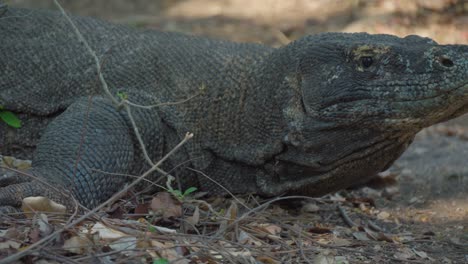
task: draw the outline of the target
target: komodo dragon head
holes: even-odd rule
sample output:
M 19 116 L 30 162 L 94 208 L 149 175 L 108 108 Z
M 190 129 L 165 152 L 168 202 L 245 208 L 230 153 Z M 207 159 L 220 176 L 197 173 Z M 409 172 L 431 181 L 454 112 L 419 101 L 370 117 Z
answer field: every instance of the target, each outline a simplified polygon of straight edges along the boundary
M 300 81 L 304 109 L 307 115 L 317 117 L 322 120 L 331 120 L 342 125 L 351 123 L 387 129 L 412 129 L 417 130 L 458 116 L 468 111 L 468 45 L 439 45 L 431 39 L 412 35 L 403 38 L 387 35 L 329 33 L 304 38 L 296 43 L 304 47 L 299 55 L 297 71 Z
M 283 190 L 303 189 L 306 193 L 321 194 L 361 182 L 386 169 L 398 158 L 412 141 L 416 133 L 425 127 L 454 118 L 468 112 L 468 45 L 439 45 L 431 39 L 415 36 L 399 37 L 388 35 L 371 35 L 364 33 L 351 34 L 341 33 L 325 33 L 300 39 L 279 50 L 280 55 L 290 58 L 283 69 L 287 74 L 279 97 L 285 98 L 283 113 L 288 123 L 288 131 L 283 141 L 286 146 L 281 154 L 274 157 L 275 161 L 274 171 L 283 185 Z M 277 193 L 280 189 L 264 187 L 266 193 Z

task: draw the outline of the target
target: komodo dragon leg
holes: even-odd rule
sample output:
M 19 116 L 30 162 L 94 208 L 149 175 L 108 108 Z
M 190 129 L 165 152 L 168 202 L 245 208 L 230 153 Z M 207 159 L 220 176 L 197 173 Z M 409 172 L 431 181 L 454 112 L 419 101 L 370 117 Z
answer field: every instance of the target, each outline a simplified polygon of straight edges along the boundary
M 121 176 L 103 175 L 103 172 L 127 174 L 131 171 L 136 147 L 132 142 L 132 132 L 124 111 L 119 111 L 107 100 L 97 97 L 93 99 L 83 98 L 73 104 L 49 125 L 39 143 L 32 161 L 32 168 L 27 172 L 52 185 L 63 191 L 64 195 L 36 180 L 25 181 L 24 177 L 13 175 L 12 180 L 17 182 L 3 182 L 9 186 L 0 186 L 0 212 L 11 212 L 14 207 L 20 206 L 23 198 L 30 196 L 46 196 L 69 207 L 74 208 L 71 197 L 72 195 L 86 207 L 94 207 L 123 187 L 127 181 L 126 177 Z M 72 190 L 71 196 L 66 190 Z

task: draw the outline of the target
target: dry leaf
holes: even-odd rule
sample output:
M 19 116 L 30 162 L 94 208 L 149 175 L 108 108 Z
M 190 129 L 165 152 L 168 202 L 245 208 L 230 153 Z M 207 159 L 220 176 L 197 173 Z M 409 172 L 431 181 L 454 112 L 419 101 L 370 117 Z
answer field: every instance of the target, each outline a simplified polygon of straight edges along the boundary
M 128 235 L 119 231 L 109 228 L 101 223 L 99 222 L 98 222 L 91 228 L 91 232 L 93 233 L 97 233 L 99 234 L 99 238 L 105 240 L 109 241 L 110 240 L 112 241 L 120 238 L 128 236 Z
M 336 262 L 334 256 L 328 255 L 326 255 L 321 253 L 315 257 L 313 263 L 316 264 L 335 264 Z
M 172 195 L 166 192 L 160 192 L 154 197 L 153 198 L 151 202 L 150 207 L 152 211 L 161 215 L 162 215 L 162 217 L 166 219 L 171 218 L 177 218 L 182 216 L 182 208 L 180 202 L 173 198 Z
M 400 260 L 407 260 L 415 257 L 415 255 L 412 251 L 411 249 L 407 248 L 400 248 L 399 251 L 394 254 L 394 257 Z
M 318 212 L 320 209 L 320 207 L 313 203 L 308 203 L 304 205 L 301 209 L 301 211 L 307 213 L 311 213 Z
M 178 254 L 176 250 L 174 248 L 174 244 L 169 242 L 163 243 L 160 242 L 155 240 L 151 240 L 151 244 L 154 250 L 156 250 L 159 256 L 166 259 L 171 263 L 180 264 L 187 264 L 191 262 L 187 259 L 183 258 L 183 256 Z
M 5 241 L 0 242 L 0 250 L 3 249 L 7 249 L 11 248 L 15 249 L 19 249 L 21 245 L 22 244 L 15 241 L 9 239 L 5 239 L 7 240 Z M 3 240 L 2 238 L 1 240 Z
M 16 228 L 10 228 L 6 230 L 0 230 L 0 250 L 12 248 L 13 249 L 19 249 L 21 245 L 22 244 L 16 241 L 21 241 L 20 234 Z
M 342 264 L 349 264 L 349 263 L 345 256 L 335 256 L 335 258 L 334 258 L 336 263 L 339 264 L 337 263 Z
M 366 233 L 367 233 L 368 237 L 369 237 L 377 241 L 381 241 L 394 242 L 393 236 L 386 234 L 382 232 L 377 232 L 373 231 L 370 229 L 366 227 L 363 228 Z
M 348 246 L 352 244 L 351 241 L 350 241 L 346 239 L 335 237 L 332 240 L 332 244 L 335 246 Z
M 186 218 L 186 221 L 192 226 L 194 226 L 198 224 L 199 222 L 200 216 L 199 207 L 197 206 L 196 205 L 193 215 Z
M 390 215 L 388 212 L 383 211 L 379 213 L 378 212 L 377 217 L 378 219 L 383 220 L 388 219 Z
M 254 227 L 256 227 L 260 230 L 271 235 L 275 235 L 275 236 L 279 234 L 282 230 L 283 229 L 279 226 L 272 224 L 264 223 L 266 224 L 259 224 Z
M 368 237 L 366 232 L 354 232 L 353 235 L 354 238 L 361 241 L 368 241 L 370 240 L 369 237 Z
M 233 223 L 237 218 L 238 211 L 238 207 L 236 202 L 232 201 L 230 206 L 227 211 L 225 215 L 226 218 L 229 219 L 228 222 L 229 225 Z
M 413 249 L 413 252 L 417 255 L 422 258 L 428 258 L 428 257 L 427 253 L 423 251 L 419 251 L 415 249 Z
M 258 246 L 262 245 L 262 243 L 243 230 L 242 229 L 239 233 L 238 242 L 245 245 L 249 245 Z
M 21 208 L 26 216 L 29 218 L 32 218 L 35 212 L 39 211 L 44 212 L 65 213 L 66 211 L 66 207 L 53 201 L 46 197 L 38 196 L 36 197 L 27 197 L 22 200 L 22 204 Z
M 271 258 L 272 257 L 264 256 L 260 256 L 256 258 L 257 262 L 259 262 L 267 264 L 277 264 L 282 263 L 278 261 Z
M 132 237 L 128 236 L 126 237 L 122 237 L 116 240 L 109 244 L 109 247 L 113 249 L 113 250 L 120 251 L 132 250 L 136 248 L 137 242 L 138 242 L 136 237 Z
M 149 204 L 145 203 L 143 204 L 138 204 L 135 209 L 134 212 L 137 215 L 141 215 L 148 214 L 149 208 Z
M 31 243 L 35 243 L 40 240 L 41 236 L 40 238 L 40 232 L 39 228 L 35 228 L 31 230 L 28 235 L 29 235 L 29 238 Z
M 39 227 L 40 234 L 43 238 L 44 237 L 52 233 L 53 229 L 53 227 L 49 224 L 47 215 L 42 213 L 40 214 L 39 215 L 39 219 L 37 219 L 37 223 Z
M 84 254 L 88 252 L 88 249 L 92 248 L 92 242 L 87 238 L 83 236 L 74 236 L 64 241 L 64 244 L 62 248 L 67 251 L 76 254 Z

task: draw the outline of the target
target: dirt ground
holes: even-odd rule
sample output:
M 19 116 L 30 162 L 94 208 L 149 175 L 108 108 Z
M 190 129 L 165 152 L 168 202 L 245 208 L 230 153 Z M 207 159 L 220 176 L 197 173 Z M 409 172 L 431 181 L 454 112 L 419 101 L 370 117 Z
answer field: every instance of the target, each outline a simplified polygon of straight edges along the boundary
M 249 223 L 266 224 L 262 228 L 270 233 L 258 239 L 262 241 L 245 239 L 251 259 L 239 254 L 236 262 L 248 263 L 252 259 L 259 263 L 436 263 L 468 263 L 468 116 L 453 121 L 427 129 L 419 134 L 415 142 L 397 163 L 380 180 L 360 189 L 345 191 L 311 202 L 297 200 L 274 204 L 251 219 Z M 468 44 L 468 2 L 461 0 L 418 0 L 414 1 L 352 0 L 290 0 L 167 0 L 103 1 L 82 0 L 78 1 L 61 1 L 65 9 L 74 14 L 100 17 L 108 20 L 140 27 L 188 33 L 238 41 L 257 42 L 275 46 L 280 46 L 304 35 L 327 31 L 383 33 L 402 36 L 414 34 L 430 37 L 441 43 L 452 44 Z M 12 5 L 29 7 L 54 8 L 50 1 L 40 0 L 14 0 L 6 2 Z M 229 258 L 214 260 L 206 256 L 204 263 L 229 262 Z M 246 225 L 237 227 L 252 235 L 252 226 Z M 277 249 L 261 250 L 268 245 L 288 245 Z M 307 234 L 303 238 L 293 231 L 299 227 Z M 219 208 L 231 202 L 227 200 L 218 203 Z M 241 197 L 246 203 L 253 202 L 251 198 Z M 194 263 L 203 263 L 199 254 L 198 262 L 187 256 Z M 215 198 L 207 198 L 208 203 L 215 204 Z M 173 228 L 174 222 L 164 223 Z M 237 213 L 242 214 L 243 210 L 238 208 Z M 273 226 L 281 231 L 272 231 Z

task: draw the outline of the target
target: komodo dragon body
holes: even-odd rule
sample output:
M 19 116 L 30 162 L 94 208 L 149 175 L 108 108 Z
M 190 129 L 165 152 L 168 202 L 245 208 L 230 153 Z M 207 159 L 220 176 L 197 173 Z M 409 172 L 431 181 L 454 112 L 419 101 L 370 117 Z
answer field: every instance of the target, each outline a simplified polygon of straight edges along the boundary
M 307 36 L 278 49 L 256 44 L 242 44 L 151 30 L 140 30 L 89 18 L 71 17 L 75 24 L 101 61 L 102 73 L 113 95 L 120 92 L 132 102 L 141 105 L 159 105 L 150 109 L 131 107 L 135 122 L 151 159 L 156 161 L 178 144 L 188 131 L 195 136 L 163 164 L 162 168 L 178 178 L 179 189 L 194 186 L 213 193 L 224 193 L 219 184 L 234 193 L 254 192 L 264 195 L 279 195 L 285 193 L 298 193 L 315 196 L 338 190 L 366 180 L 389 167 L 406 149 L 417 132 L 430 125 L 468 113 L 468 45 L 439 45 L 431 39 L 414 36 L 402 38 L 389 35 L 330 33 Z M 13 112 L 23 120 L 23 128 L 15 129 L 0 123 L 0 141 L 2 154 L 25 156 L 35 148 L 29 173 L 52 185 L 68 191 L 85 206 L 94 207 L 122 188 L 134 178 L 121 175 L 137 175 L 148 168 L 126 112 L 113 104 L 102 88 L 94 60 L 63 15 L 57 12 L 9 8 L 0 19 L 0 106 Z M 19 206 L 23 197 L 44 195 L 63 203 L 68 200 L 40 181 L 10 173 L 0 181 L 0 204 L 3 211 L 10 211 Z

